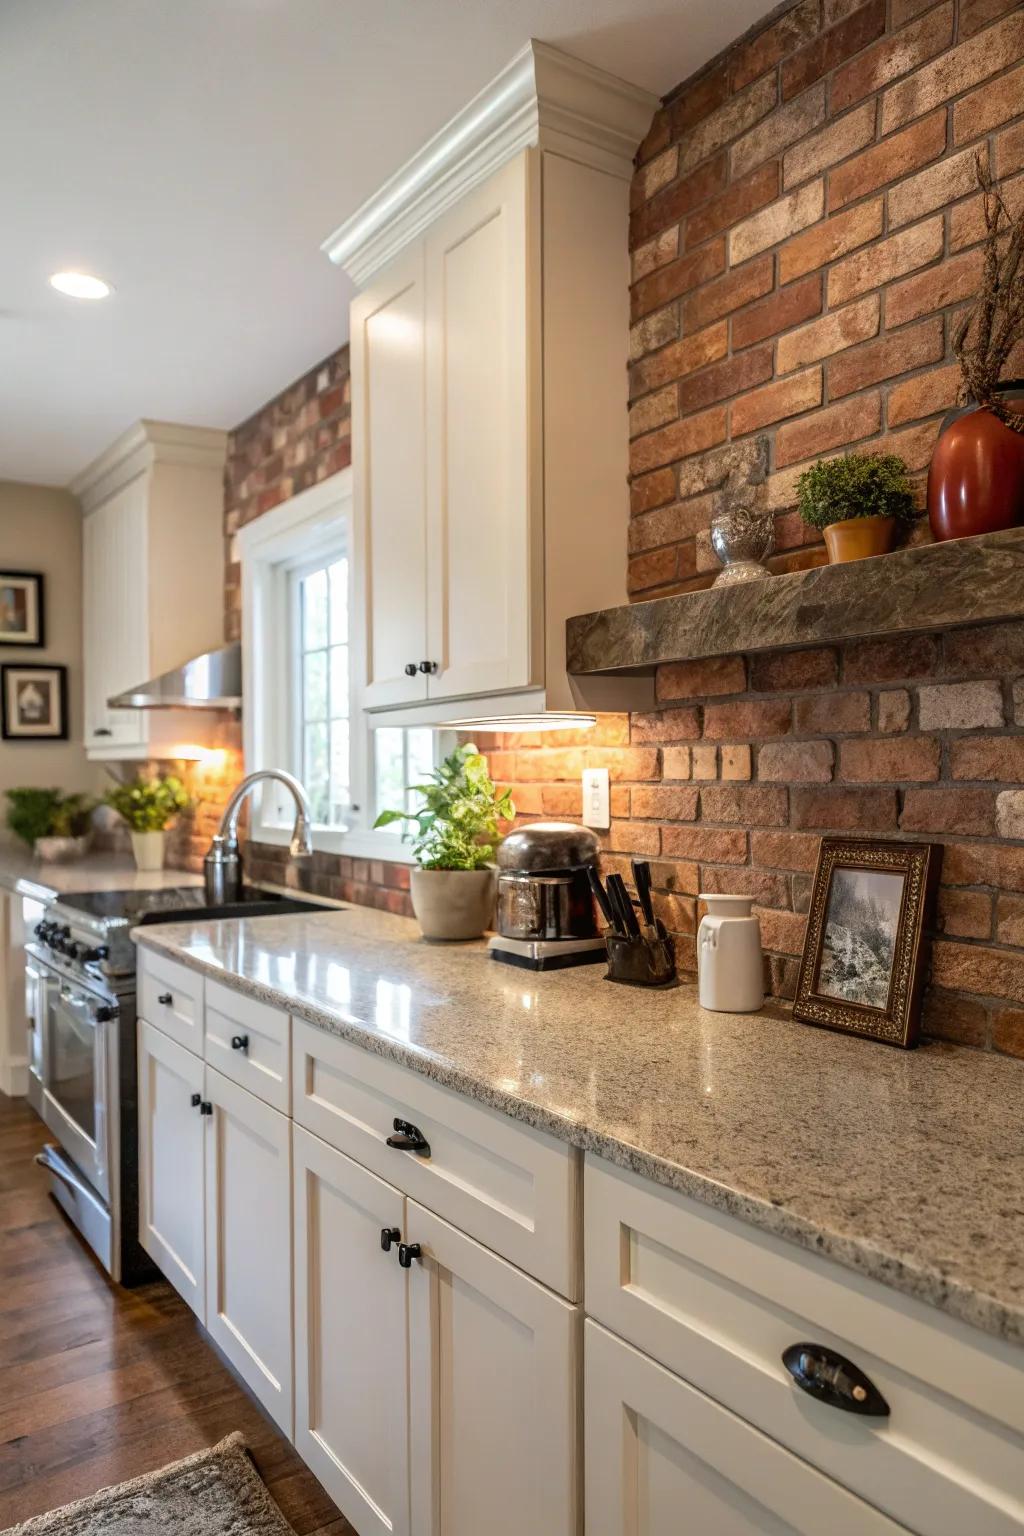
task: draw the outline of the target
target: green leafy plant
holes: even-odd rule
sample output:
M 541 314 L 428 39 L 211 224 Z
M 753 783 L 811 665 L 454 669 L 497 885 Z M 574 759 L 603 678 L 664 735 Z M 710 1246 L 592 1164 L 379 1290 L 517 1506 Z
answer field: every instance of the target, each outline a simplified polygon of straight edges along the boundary
M 122 817 L 133 831 L 163 831 L 177 814 L 191 806 L 190 798 L 180 779 L 173 775 L 149 779 L 138 777 L 128 782 L 118 783 L 104 797 L 106 803 Z
M 423 804 L 415 811 L 384 810 L 373 824 L 379 828 L 404 820 L 415 824 L 415 830 L 402 835 L 410 837 L 413 851 L 421 868 L 441 870 L 477 870 L 492 863 L 501 819 L 509 820 L 516 814 L 509 790 L 499 794 L 489 774 L 486 759 L 472 743 L 458 747 L 430 775 L 430 782 L 409 787 L 410 792 L 422 796 Z
M 810 526 L 822 528 L 844 520 L 877 516 L 895 517 L 900 524 L 909 524 L 917 516 L 906 464 L 896 455 L 864 455 L 848 454 L 829 460 L 820 461 L 801 474 L 797 482 L 798 506 L 802 520 Z
M 7 790 L 6 795 L 9 802 L 7 813 L 7 826 L 17 837 L 31 846 L 39 838 L 50 836 L 75 837 L 84 835 L 88 830 L 91 813 L 95 802 L 82 793 L 66 795 L 57 788 L 18 787 Z

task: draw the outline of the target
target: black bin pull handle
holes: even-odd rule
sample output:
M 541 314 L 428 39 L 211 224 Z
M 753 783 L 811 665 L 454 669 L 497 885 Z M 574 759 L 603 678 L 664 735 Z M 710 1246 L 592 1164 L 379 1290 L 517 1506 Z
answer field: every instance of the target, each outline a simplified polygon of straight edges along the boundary
M 870 1379 L 852 1361 L 819 1343 L 794 1343 L 783 1352 L 782 1361 L 798 1386 L 820 1402 L 847 1412 L 874 1417 L 887 1417 L 890 1413 L 889 1405 Z
M 236 1035 L 232 1037 L 230 1042 L 232 1050 L 239 1051 L 247 1054 L 249 1046 L 249 1035 Z
M 164 1006 L 171 1006 L 173 1003 L 173 995 L 169 992 L 165 992 L 160 994 L 159 994 L 157 999 L 158 1003 Z
M 414 1153 L 424 1157 L 430 1157 L 430 1147 L 419 1128 L 406 1120 L 396 1117 L 392 1123 L 395 1134 L 387 1136 L 386 1143 L 391 1148 Z

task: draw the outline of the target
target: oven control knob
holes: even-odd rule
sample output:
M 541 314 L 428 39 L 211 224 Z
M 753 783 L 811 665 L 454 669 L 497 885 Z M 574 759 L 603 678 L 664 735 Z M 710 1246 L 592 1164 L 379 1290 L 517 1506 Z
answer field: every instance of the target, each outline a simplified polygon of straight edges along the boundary
M 116 1017 L 117 1012 L 116 1008 L 105 1004 L 100 1004 L 95 1010 L 94 1016 L 97 1022 L 104 1023 L 109 1021 Z
M 63 942 L 62 946 L 62 951 L 69 959 L 76 960 L 80 958 L 82 951 L 82 947 L 76 941 L 68 940 Z
M 100 945 L 93 948 L 87 948 L 83 950 L 80 957 L 84 963 L 94 963 L 102 961 L 108 958 L 109 952 L 108 946 L 104 945 Z
M 61 926 L 58 926 L 56 931 L 59 937 L 66 940 L 70 938 L 71 930 L 69 925 L 65 925 Z

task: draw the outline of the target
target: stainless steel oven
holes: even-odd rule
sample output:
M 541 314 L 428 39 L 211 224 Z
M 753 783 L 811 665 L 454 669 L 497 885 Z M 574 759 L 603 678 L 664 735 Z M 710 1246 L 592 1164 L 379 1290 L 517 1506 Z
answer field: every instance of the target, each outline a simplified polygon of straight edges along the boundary
M 81 985 L 53 973 L 42 982 L 42 1051 L 43 1119 L 93 1188 L 108 1205 L 111 1198 L 111 1112 L 116 1099 L 111 1073 L 111 1035 L 115 1032 L 118 1008 Z

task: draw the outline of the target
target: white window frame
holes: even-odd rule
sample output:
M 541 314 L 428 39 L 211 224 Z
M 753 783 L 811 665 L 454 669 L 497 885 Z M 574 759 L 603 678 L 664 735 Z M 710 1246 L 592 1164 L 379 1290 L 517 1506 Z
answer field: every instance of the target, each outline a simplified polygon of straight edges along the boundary
M 415 862 L 408 845 L 393 834 L 368 826 L 372 791 L 372 734 L 362 700 L 365 654 L 357 586 L 361 566 L 358 533 L 353 512 L 352 470 L 347 468 L 277 506 L 241 529 L 236 537 L 242 570 L 243 732 L 246 771 L 285 766 L 292 760 L 294 732 L 291 699 L 293 664 L 288 598 L 292 570 L 345 549 L 349 558 L 351 791 L 359 819 L 347 830 L 320 826 L 313 829 L 314 850 L 407 863 Z M 294 819 L 294 806 L 286 791 L 269 784 L 253 797 L 249 835 L 256 841 L 287 846 Z

